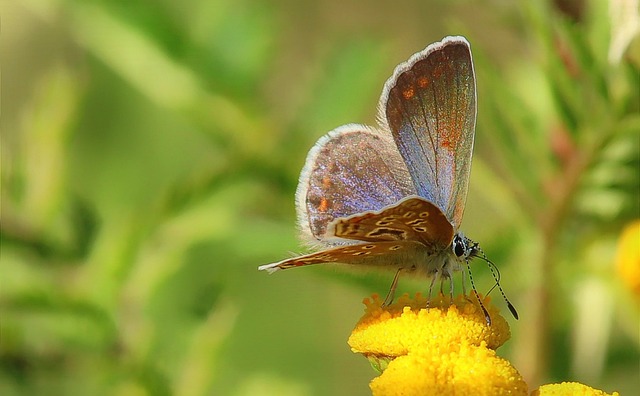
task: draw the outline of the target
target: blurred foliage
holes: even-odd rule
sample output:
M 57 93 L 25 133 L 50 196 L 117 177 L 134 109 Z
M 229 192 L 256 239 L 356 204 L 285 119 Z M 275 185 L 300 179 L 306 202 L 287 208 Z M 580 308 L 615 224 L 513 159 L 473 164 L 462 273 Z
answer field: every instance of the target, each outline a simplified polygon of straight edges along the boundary
M 464 228 L 501 268 L 503 285 L 520 311 L 521 321 L 512 323 L 514 338 L 505 352 L 533 386 L 550 381 L 577 380 L 608 391 L 639 389 L 638 297 L 626 289 L 614 270 L 615 243 L 623 227 L 640 216 L 640 50 L 637 0 L 532 2 L 464 1 L 351 2 L 237 1 L 115 1 L 27 0 L 3 3 L 4 96 L 1 165 L 0 394 L 253 395 L 369 394 L 367 384 L 373 374 L 365 361 L 349 351 L 345 339 L 364 309 L 359 300 L 374 291 L 385 293 L 391 276 L 352 276 L 311 268 L 269 276 L 255 271 L 258 265 L 281 259 L 296 246 L 293 195 L 305 154 L 319 136 L 346 122 L 374 123 L 377 95 L 395 65 L 428 44 L 450 34 L 464 34 L 472 43 L 478 79 L 479 109 L 475 157 Z M 480 290 L 491 288 L 490 272 L 480 268 L 474 273 Z M 425 281 L 402 280 L 404 291 L 425 290 Z

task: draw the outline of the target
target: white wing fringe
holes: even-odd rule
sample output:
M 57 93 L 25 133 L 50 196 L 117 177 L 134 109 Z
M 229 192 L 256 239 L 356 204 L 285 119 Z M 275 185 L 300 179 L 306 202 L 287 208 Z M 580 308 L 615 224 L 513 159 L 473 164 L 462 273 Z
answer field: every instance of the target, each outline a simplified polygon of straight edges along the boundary
M 259 270 L 265 270 L 270 274 L 280 270 L 282 269 L 279 267 L 278 266 L 283 262 L 275 262 L 277 263 L 273 263 L 259 266 L 258 269 Z

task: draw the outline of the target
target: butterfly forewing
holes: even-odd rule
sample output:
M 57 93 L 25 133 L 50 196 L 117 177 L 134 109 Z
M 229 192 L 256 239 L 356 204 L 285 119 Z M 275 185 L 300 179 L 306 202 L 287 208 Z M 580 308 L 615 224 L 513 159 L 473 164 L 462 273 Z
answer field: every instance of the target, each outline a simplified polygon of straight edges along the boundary
M 467 191 L 467 184 L 470 170 L 476 115 L 476 96 L 474 72 L 469 44 L 463 37 L 452 37 L 430 46 L 415 55 L 407 62 L 399 66 L 385 86 L 381 101 L 381 108 L 398 148 L 408 168 L 418 194 L 434 203 L 445 213 L 456 229 L 461 223 Z
M 445 216 L 434 204 L 418 196 L 410 196 L 395 204 L 378 211 L 354 215 L 346 218 L 338 218 L 329 225 L 327 234 L 338 238 L 368 242 L 409 240 L 419 242 L 426 246 L 431 246 L 441 249 L 448 247 L 453 239 L 453 228 Z

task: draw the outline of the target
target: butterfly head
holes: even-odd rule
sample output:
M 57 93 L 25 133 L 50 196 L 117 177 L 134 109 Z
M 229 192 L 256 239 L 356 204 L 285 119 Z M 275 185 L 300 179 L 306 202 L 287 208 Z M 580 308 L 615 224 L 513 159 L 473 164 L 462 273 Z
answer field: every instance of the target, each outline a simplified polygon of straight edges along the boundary
M 477 257 L 481 251 L 478 243 L 468 238 L 459 232 L 455 234 L 452 243 L 452 249 L 455 256 L 461 259 L 466 260 L 473 257 Z

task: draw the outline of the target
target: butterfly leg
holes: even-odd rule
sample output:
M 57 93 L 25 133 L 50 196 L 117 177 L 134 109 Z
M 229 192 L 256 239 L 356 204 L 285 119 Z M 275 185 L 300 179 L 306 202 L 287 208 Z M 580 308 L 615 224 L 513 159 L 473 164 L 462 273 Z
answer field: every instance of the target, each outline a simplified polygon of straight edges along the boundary
M 432 290 L 435 283 L 439 277 L 439 272 L 435 272 L 431 280 L 428 293 L 427 303 L 427 307 L 429 307 L 431 298 L 432 296 Z
M 403 268 L 399 268 L 396 272 L 391 285 L 388 293 L 383 303 L 383 307 L 390 305 L 393 301 L 395 296 L 395 292 L 397 287 L 398 282 L 400 273 L 401 272 Z
M 452 302 L 454 298 L 454 287 L 453 278 L 450 276 L 442 276 L 440 279 L 440 295 L 444 296 L 445 295 L 444 290 L 444 284 L 448 279 L 449 285 L 449 289 L 450 301 Z

